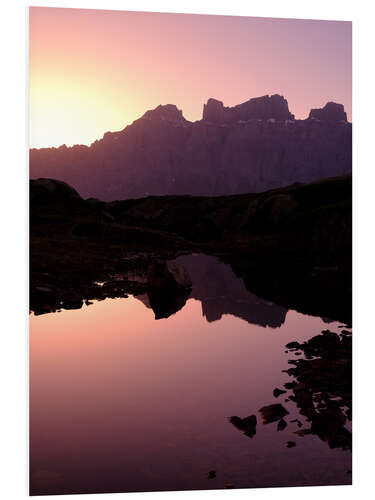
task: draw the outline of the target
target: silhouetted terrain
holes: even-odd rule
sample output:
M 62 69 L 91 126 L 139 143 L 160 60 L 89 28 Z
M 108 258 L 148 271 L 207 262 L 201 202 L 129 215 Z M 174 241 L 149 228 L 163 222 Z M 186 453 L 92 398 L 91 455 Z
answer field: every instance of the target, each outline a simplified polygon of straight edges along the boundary
M 182 256 L 177 259 L 187 270 L 192 280 L 192 288 L 190 297 L 200 301 L 202 305 L 202 313 L 209 323 L 220 320 L 223 315 L 229 314 L 243 319 L 249 323 L 276 328 L 281 326 L 284 322 L 288 309 L 280 307 L 268 301 L 264 300 L 249 292 L 243 281 L 234 274 L 231 266 L 209 256 L 200 254 Z
M 168 104 L 147 112 L 140 118 L 119 132 L 109 132 L 89 146 L 77 145 L 70 147 L 35 149 L 30 150 L 30 178 L 48 177 L 69 182 L 83 197 L 94 197 L 104 200 L 132 198 L 154 195 L 182 194 L 215 196 L 264 191 L 298 182 L 309 182 L 324 178 L 351 173 L 352 139 L 352 129 L 342 105 L 331 102 L 321 109 L 313 109 L 306 120 L 295 120 L 289 110 L 287 101 L 278 94 L 253 99 L 233 107 L 224 107 L 222 102 L 210 98 L 204 107 L 202 120 L 190 123 L 176 106 Z
M 300 311 L 349 322 L 351 318 L 351 175 L 308 184 L 300 184 L 256 194 L 237 195 L 216 197 L 168 196 L 109 202 L 81 198 L 76 191 L 63 182 L 47 179 L 31 180 L 30 185 L 31 219 L 31 309 L 38 312 L 46 312 L 63 307 L 72 308 L 81 307 L 84 299 L 122 296 L 127 293 L 144 294 L 152 289 L 155 300 L 174 282 L 165 263 L 180 255 L 196 252 L 217 255 L 231 265 L 236 274 L 243 278 L 247 290 L 284 308 L 292 307 Z M 177 274 L 184 283 L 179 291 L 173 290 L 166 302 L 158 304 L 160 318 L 184 304 L 187 297 L 188 282 L 177 268 Z M 142 282 L 129 280 L 129 271 L 140 268 L 145 271 L 147 279 Z M 150 274 L 150 266 L 160 262 L 162 280 Z M 240 305 L 228 302 L 228 295 L 220 309 L 230 312 Z M 205 311 L 214 318 L 216 313 L 205 301 Z M 204 290 L 194 290 L 193 294 L 204 297 Z M 243 311 L 237 310 L 235 314 L 245 318 Z

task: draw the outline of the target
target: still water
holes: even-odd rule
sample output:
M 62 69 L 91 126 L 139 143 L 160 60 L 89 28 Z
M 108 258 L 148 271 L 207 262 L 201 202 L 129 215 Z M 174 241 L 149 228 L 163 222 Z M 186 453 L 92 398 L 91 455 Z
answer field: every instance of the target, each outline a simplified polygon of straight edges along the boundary
M 283 486 L 350 484 L 351 453 L 340 449 L 332 449 L 315 435 L 296 436 L 296 425 L 290 422 L 297 417 L 304 423 L 305 419 L 292 401 L 285 402 L 285 394 L 275 398 L 272 393 L 291 378 L 281 370 L 289 369 L 288 360 L 295 356 L 284 351 L 287 342 L 307 340 L 328 327 L 332 331 L 338 331 L 339 324 L 286 309 L 265 301 L 248 292 L 229 266 L 212 257 L 196 255 L 180 258 L 194 280 L 192 294 L 182 309 L 168 318 L 156 320 L 146 296 L 103 300 L 77 310 L 70 310 L 30 317 L 30 494 L 84 493 Z M 258 409 L 272 403 L 282 403 L 288 412 L 286 429 L 278 432 L 276 423 L 263 424 Z M 257 416 L 256 436 L 249 438 L 230 423 L 227 418 L 235 414 L 242 418 L 252 414 Z M 296 447 L 286 448 L 286 441 L 295 441 Z

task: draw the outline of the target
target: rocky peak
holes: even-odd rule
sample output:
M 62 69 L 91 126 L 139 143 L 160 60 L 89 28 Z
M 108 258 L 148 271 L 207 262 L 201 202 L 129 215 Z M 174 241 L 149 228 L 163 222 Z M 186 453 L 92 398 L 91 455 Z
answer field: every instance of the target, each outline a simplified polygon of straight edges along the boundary
M 212 98 L 209 98 L 203 109 L 203 120 L 213 122 L 220 122 L 224 121 L 224 114 L 226 109 L 229 109 L 224 107 L 223 102 Z
M 323 108 L 311 109 L 309 116 L 310 119 L 317 119 L 322 121 L 333 122 L 343 121 L 347 122 L 347 115 L 342 104 L 340 104 L 333 102 L 328 102 Z
M 186 121 L 183 115 L 182 110 L 179 110 L 175 105 L 169 104 L 164 105 L 158 105 L 155 109 L 147 111 L 142 118 L 153 120 L 158 120 L 174 122 L 184 122 Z
M 232 123 L 240 121 L 245 121 L 253 119 L 273 119 L 278 121 L 293 120 L 295 116 L 290 113 L 287 100 L 282 96 L 276 94 L 271 96 L 267 95 L 251 99 L 243 103 L 233 107 L 224 107 L 223 102 L 210 98 L 204 106 L 203 113 L 203 120 L 215 123 Z

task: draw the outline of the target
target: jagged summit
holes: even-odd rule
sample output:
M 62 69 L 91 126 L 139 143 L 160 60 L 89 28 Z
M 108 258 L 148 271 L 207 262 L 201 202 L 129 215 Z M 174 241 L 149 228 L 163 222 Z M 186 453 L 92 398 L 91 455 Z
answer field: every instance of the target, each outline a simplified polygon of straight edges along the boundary
M 150 195 L 183 194 L 213 196 L 257 192 L 276 188 L 297 182 L 309 182 L 326 177 L 342 175 L 351 171 L 352 126 L 347 121 L 343 105 L 328 102 L 323 108 L 311 111 L 309 119 L 297 119 L 290 113 L 287 100 L 283 96 L 275 94 L 254 98 L 233 107 L 227 107 L 219 100 L 209 99 L 205 105 L 202 119 L 193 122 L 185 119 L 181 110 L 172 104 L 160 105 L 120 131 L 107 133 L 89 147 L 83 146 L 38 149 L 30 150 L 30 178 L 55 178 L 69 183 L 84 197 L 91 197 L 107 200 L 142 197 Z
M 207 102 L 204 106 L 203 113 L 203 120 L 215 123 L 232 123 L 240 121 L 245 121 L 253 119 L 273 119 L 279 121 L 290 120 L 294 120 L 294 115 L 290 113 L 287 100 L 281 95 L 275 94 L 270 96 L 269 95 L 253 98 L 243 103 L 233 107 L 225 107 L 221 101 L 211 98 Z
M 147 111 L 142 118 L 152 120 L 161 120 L 166 121 L 177 122 L 186 121 L 183 115 L 182 110 L 178 109 L 176 105 L 170 104 L 160 105 L 155 108 L 155 109 Z
M 340 104 L 333 102 L 328 102 L 323 108 L 311 109 L 309 116 L 310 120 L 311 118 L 329 122 L 334 122 L 343 121 L 347 122 L 347 115 L 342 104 Z

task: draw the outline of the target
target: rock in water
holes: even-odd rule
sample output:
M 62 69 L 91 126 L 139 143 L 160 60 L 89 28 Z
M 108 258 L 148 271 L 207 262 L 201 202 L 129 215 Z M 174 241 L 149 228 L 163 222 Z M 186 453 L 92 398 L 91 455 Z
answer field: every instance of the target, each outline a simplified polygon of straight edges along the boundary
M 148 288 L 148 296 L 151 307 L 155 314 L 155 319 L 166 318 L 175 313 L 183 307 L 191 293 L 192 283 L 190 276 L 183 266 L 174 261 L 165 261 L 155 260 L 149 267 L 147 272 Z
M 150 288 L 155 289 L 175 289 L 186 290 L 191 289 L 192 285 L 191 279 L 186 269 L 180 264 L 174 261 L 170 261 L 166 262 L 157 260 L 150 264 L 147 274 L 148 283 Z
M 263 421 L 264 424 L 275 422 L 281 419 L 289 413 L 284 407 L 283 405 L 279 404 L 270 404 L 272 405 L 262 407 L 259 411 L 261 414 Z
M 160 319 L 167 318 L 182 309 L 190 295 L 190 290 L 178 289 L 172 289 L 150 289 L 147 294 L 149 304 L 155 315 L 155 320 Z
M 256 431 L 257 419 L 255 415 L 250 415 L 250 416 L 243 418 L 243 419 L 237 416 L 232 416 L 227 419 L 238 429 L 242 431 L 247 436 L 251 438 L 256 434 Z
M 286 447 L 288 448 L 292 448 L 296 446 L 296 443 L 292 441 L 287 441 L 286 443 Z
M 285 420 L 284 419 L 280 419 L 278 423 L 277 430 L 280 431 L 284 430 L 287 426 L 287 424 Z
M 274 397 L 276 397 L 276 398 L 282 394 L 286 393 L 286 391 L 284 390 L 278 389 L 280 388 L 275 388 L 273 392 Z

